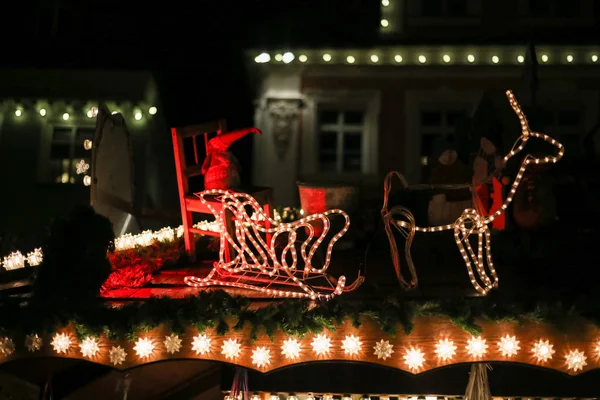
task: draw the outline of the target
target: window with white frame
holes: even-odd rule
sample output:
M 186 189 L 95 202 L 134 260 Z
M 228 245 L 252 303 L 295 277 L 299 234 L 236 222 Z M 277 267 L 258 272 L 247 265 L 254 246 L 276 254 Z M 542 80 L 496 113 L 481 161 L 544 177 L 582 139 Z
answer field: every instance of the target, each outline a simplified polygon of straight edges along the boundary
M 419 157 L 421 166 L 427 166 L 430 162 L 433 155 L 436 141 L 443 138 L 452 143 L 454 140 L 458 123 L 466 116 L 466 111 L 462 109 L 452 109 L 425 109 L 420 111 L 420 137 L 421 141 Z
M 327 107 L 320 107 L 318 111 L 318 135 L 317 140 L 318 152 L 318 173 L 357 174 L 366 172 L 366 164 L 365 155 L 367 144 L 365 117 L 365 110 L 359 109 L 339 109 Z
M 47 183 L 59 183 L 68 184 L 81 183 L 83 175 L 89 172 L 91 157 L 91 151 L 84 149 L 84 140 L 93 140 L 95 128 L 87 126 L 88 127 L 66 126 L 55 125 L 49 127 L 50 134 L 49 149 L 47 156 L 47 167 L 42 172 L 42 180 Z

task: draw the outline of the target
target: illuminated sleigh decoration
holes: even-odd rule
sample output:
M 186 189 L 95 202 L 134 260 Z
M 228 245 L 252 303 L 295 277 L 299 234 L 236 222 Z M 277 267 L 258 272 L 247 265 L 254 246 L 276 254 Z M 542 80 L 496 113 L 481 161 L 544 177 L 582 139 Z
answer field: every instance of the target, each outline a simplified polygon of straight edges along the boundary
M 384 204 L 381 212 L 385 228 L 390 244 L 393 263 L 399 281 L 405 288 L 410 289 L 418 286 L 418 280 L 416 270 L 411 257 L 411 245 L 416 232 L 436 232 L 449 230 L 453 231 L 456 243 L 466 265 L 468 276 L 473 286 L 480 294 L 485 295 L 491 290 L 498 286 L 498 277 L 492 260 L 490 231 L 488 225 L 505 211 L 511 202 L 529 164 L 544 164 L 557 162 L 564 156 L 564 148 L 562 144 L 547 135 L 531 131 L 526 118 L 512 92 L 506 92 L 510 104 L 519 119 L 522 131 L 521 135 L 515 142 L 511 150 L 503 159 L 504 167 L 510 158 L 522 151 L 530 137 L 540 138 L 557 148 L 557 155 L 538 158 L 528 154 L 524 157 L 519 170 L 504 203 L 496 212 L 488 216 L 483 215 L 478 210 L 470 208 L 464 210 L 461 216 L 452 224 L 428 227 L 416 227 L 414 216 L 407 208 L 400 206 L 388 207 L 388 200 L 391 187 L 391 180 L 395 175 L 400 179 L 403 190 L 409 187 L 406 180 L 400 173 L 395 171 L 388 173 L 384 182 Z M 399 254 L 392 228 L 398 230 L 405 238 L 405 258 L 411 277 L 410 283 L 405 280 L 400 270 Z M 474 184 L 456 185 L 423 185 L 427 188 L 458 189 L 470 188 L 472 190 L 483 182 Z M 476 253 L 468 240 L 471 235 L 477 235 L 478 243 Z
M 254 198 L 246 194 L 223 190 L 213 189 L 196 194 L 221 223 L 219 260 L 208 275 L 203 278 L 188 276 L 183 279 L 189 286 L 223 286 L 254 290 L 278 297 L 290 297 L 328 300 L 337 295 L 354 290 L 365 280 L 359 273 L 357 280 L 350 285 L 346 285 L 346 279 L 343 275 L 336 279 L 326 273 L 330 263 L 333 245 L 348 231 L 350 223 L 348 215 L 341 210 L 331 210 L 324 213 L 311 215 L 291 223 L 281 223 L 270 218 Z M 344 227 L 327 242 L 325 259 L 320 269 L 313 264 L 313 260 L 318 248 L 325 240 L 331 228 L 330 217 L 339 216 L 344 219 Z M 303 265 L 299 265 L 298 252 L 296 245 L 299 230 L 304 230 L 308 233 L 299 246 L 299 254 Z M 316 236 L 312 221 L 320 221 L 323 225 L 323 230 Z M 275 249 L 279 238 L 285 238 L 286 242 L 279 252 Z M 232 229 L 226 229 L 227 218 L 232 218 L 235 225 Z M 233 251 L 233 257 L 229 262 L 226 251 Z M 272 227 L 268 228 L 263 225 L 267 219 Z M 252 216 L 248 213 L 247 209 L 252 209 Z M 220 204 L 218 210 L 214 204 Z M 234 238 L 229 232 L 234 232 Z

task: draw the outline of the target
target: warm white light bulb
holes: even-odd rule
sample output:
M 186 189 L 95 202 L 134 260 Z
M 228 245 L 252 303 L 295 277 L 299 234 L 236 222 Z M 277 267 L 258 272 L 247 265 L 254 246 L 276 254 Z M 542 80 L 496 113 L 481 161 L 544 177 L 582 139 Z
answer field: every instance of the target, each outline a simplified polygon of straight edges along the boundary
M 573 60 L 574 59 L 572 55 L 567 55 L 566 60 L 569 63 L 571 63 Z
M 598 55 L 594 54 L 591 57 L 592 62 L 594 62 L 594 63 L 598 61 Z
M 447 63 L 449 63 L 451 61 L 451 57 L 447 54 L 443 55 L 443 61 Z
M 386 19 L 382 19 L 381 22 L 380 21 L 382 27 L 388 27 L 389 25 L 389 21 Z
M 519 55 L 517 56 L 517 60 L 519 63 L 523 63 L 525 59 L 523 55 Z
M 395 62 L 400 63 L 404 60 L 403 59 L 401 55 L 395 55 L 394 58 Z
M 90 186 L 91 184 L 91 177 L 89 175 L 85 175 L 87 176 L 84 176 L 83 181 L 84 185 L 86 186 Z
M 276 54 L 274 58 L 275 58 L 275 61 L 280 62 L 283 60 L 283 55 L 279 53 L 277 54 Z
M 287 64 L 288 64 L 294 60 L 295 58 L 294 54 L 290 52 L 285 52 L 282 57 L 282 61 Z
M 351 56 L 348 56 L 346 59 L 348 63 L 353 64 L 355 61 L 355 57 Z
M 475 60 L 475 59 L 474 55 L 470 54 L 467 57 L 467 59 L 469 63 L 473 63 Z
M 304 55 L 300 55 L 298 59 L 299 59 L 299 61 L 303 63 L 307 61 L 307 56 L 303 54 Z
M 405 363 L 411 370 L 415 370 L 422 367 L 425 361 L 424 353 L 418 348 L 412 348 L 407 350 L 404 356 Z
M 390 3 L 389 0 L 382 0 L 381 4 L 383 4 L 381 5 L 385 7 L 389 6 Z
M 444 361 L 452 359 L 456 352 L 457 346 L 450 340 L 446 338 L 438 341 L 435 346 L 436 348 L 434 352 L 436 353 L 438 357 Z
M 324 53 L 322 57 L 325 62 L 327 62 L 331 61 L 332 57 L 329 53 Z
M 18 110 L 15 110 L 15 116 L 20 117 L 22 115 L 22 111 L 20 109 L 16 109 Z
M 423 62 L 424 64 L 427 60 L 425 55 L 419 55 L 418 58 L 419 62 L 423 64 Z
M 548 55 L 544 54 L 541 57 L 542 62 L 546 63 L 546 61 L 547 63 L 549 59 Z
M 492 61 L 495 65 L 496 64 L 499 62 L 499 57 L 497 56 L 492 56 Z
M 370 58 L 371 62 L 376 63 L 379 61 L 379 57 L 377 55 L 373 54 Z
M 138 121 L 142 119 L 142 115 L 141 111 L 136 111 L 138 112 L 135 112 L 134 116 L 135 120 L 139 120 Z
M 268 63 L 271 59 L 270 55 L 267 53 L 262 53 L 255 57 L 255 62 L 258 63 Z
M 63 120 L 65 120 L 65 121 L 69 119 L 70 117 L 69 113 L 65 112 L 62 116 Z
M 47 113 L 46 109 L 42 108 L 39 110 L 39 114 L 43 117 L 44 115 L 45 117 Z
M 153 106 L 151 106 L 148 111 L 150 115 L 155 115 L 157 112 L 157 107 Z

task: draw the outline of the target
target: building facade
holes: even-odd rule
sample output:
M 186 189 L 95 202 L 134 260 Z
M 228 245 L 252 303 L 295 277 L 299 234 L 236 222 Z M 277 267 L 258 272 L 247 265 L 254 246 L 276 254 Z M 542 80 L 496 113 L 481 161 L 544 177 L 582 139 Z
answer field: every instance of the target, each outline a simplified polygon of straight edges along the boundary
M 75 204 L 90 203 L 89 183 L 91 151 L 84 147 L 85 140 L 93 140 L 96 125 L 94 108 L 103 103 L 114 113 L 122 113 L 132 138 L 136 190 L 142 190 L 144 201 L 154 207 L 164 205 L 163 189 L 172 183 L 174 189 L 172 152 L 164 150 L 170 143 L 167 127 L 161 113 L 156 87 L 152 75 L 146 72 L 75 70 L 5 70 L 0 73 L 2 96 L 0 100 L 0 172 L 4 188 L 0 203 L 0 227 L 3 234 L 3 247 L 10 247 L 13 240 L 40 242 L 40 238 L 28 236 L 44 233 L 44 228 L 53 217 L 68 210 Z M 173 202 L 176 206 L 177 197 L 173 196 Z
M 518 125 L 506 100 L 505 90 L 512 89 L 523 104 L 543 110 L 534 127 L 562 141 L 571 155 L 583 152 L 584 140 L 598 123 L 599 99 L 600 47 L 572 40 L 568 37 L 594 37 L 599 7 L 595 2 L 529 1 L 492 2 L 473 0 L 381 0 L 380 41 L 371 48 L 267 49 L 248 52 L 249 69 L 256 86 L 256 124 L 265 134 L 255 140 L 253 176 L 256 184 L 273 186 L 278 204 L 298 204 L 296 181 L 328 183 L 350 183 L 363 187 L 363 196 L 380 195 L 383 174 L 391 170 L 399 170 L 412 183 L 427 182 L 425 170 L 434 153 L 437 139 L 454 137 L 457 124 L 463 117 L 473 117 L 484 95 L 491 99 L 504 128 L 505 143 L 511 143 L 518 135 Z

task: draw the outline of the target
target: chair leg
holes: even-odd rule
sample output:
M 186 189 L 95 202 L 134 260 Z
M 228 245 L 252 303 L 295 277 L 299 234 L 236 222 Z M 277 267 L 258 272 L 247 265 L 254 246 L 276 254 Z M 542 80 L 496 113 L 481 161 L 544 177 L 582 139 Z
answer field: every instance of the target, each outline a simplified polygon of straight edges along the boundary
M 190 258 L 190 261 L 194 262 L 196 259 L 196 252 L 194 236 L 193 232 L 190 231 L 190 229 L 193 225 L 192 213 L 187 210 L 182 210 L 182 220 L 184 231 L 184 239 L 185 249 Z

